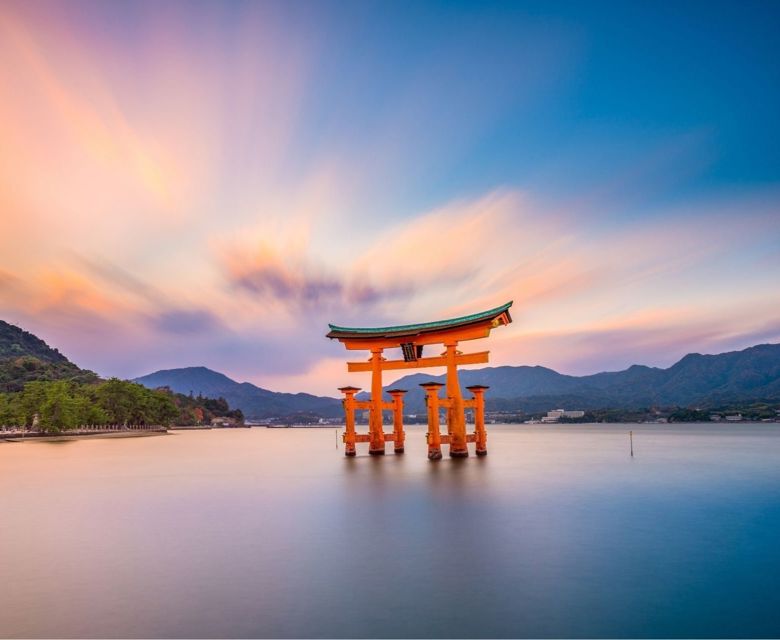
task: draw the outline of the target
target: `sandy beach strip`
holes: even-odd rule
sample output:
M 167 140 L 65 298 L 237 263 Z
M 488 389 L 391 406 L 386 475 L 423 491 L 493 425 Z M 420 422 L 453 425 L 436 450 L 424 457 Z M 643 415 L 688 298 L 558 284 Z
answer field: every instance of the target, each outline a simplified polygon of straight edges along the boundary
M 137 431 L 124 431 L 88 433 L 69 435 L 65 434 L 51 435 L 35 435 L 29 434 L 24 436 L 16 435 L 0 436 L 0 442 L 14 443 L 29 442 L 55 442 L 85 439 L 108 438 L 127 438 L 157 436 L 170 435 L 167 431 L 139 430 Z

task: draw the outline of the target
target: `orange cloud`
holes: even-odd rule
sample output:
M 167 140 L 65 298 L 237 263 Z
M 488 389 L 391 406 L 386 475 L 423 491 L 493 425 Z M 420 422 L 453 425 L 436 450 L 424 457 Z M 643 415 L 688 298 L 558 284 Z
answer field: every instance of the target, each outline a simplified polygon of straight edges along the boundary
M 523 191 L 498 186 L 417 211 L 403 198 L 387 195 L 402 183 L 413 200 L 418 188 L 446 171 L 447 154 L 460 154 L 506 107 L 505 78 L 495 71 L 477 83 L 487 91 L 461 97 L 463 65 L 453 65 L 448 49 L 436 49 L 405 86 L 394 88 L 390 103 L 332 139 L 302 119 L 313 100 L 316 45 L 277 26 L 264 4 L 249 4 L 228 48 L 221 39 L 201 38 L 217 10 L 205 4 L 192 20 L 182 20 L 184 10 L 173 4 L 138 9 L 132 47 L 117 46 L 104 34 L 93 33 L 71 5 L 5 2 L 0 11 L 0 310 L 91 354 L 124 348 L 126 362 L 221 353 L 238 368 L 284 371 L 293 385 L 328 374 L 336 353 L 322 336 L 327 321 L 387 324 L 458 315 L 513 299 L 515 323 L 491 340 L 496 362 L 546 362 L 585 367 L 613 349 L 632 361 L 682 348 L 685 340 L 710 346 L 768 332 L 733 310 L 756 309 L 771 321 L 777 303 L 777 191 L 668 206 L 632 220 L 627 204 L 679 176 L 666 164 L 697 166 L 706 161 L 696 134 L 679 138 L 613 173 L 614 178 L 543 202 L 531 186 Z M 529 84 L 516 83 L 512 100 L 532 99 L 549 80 L 542 69 L 558 68 L 557 46 L 545 31 L 548 64 L 533 68 Z M 461 125 L 453 143 L 451 113 L 459 110 Z M 441 92 L 452 98 L 448 114 L 441 114 Z M 563 173 L 561 157 L 555 154 L 555 175 Z M 604 212 L 620 208 L 622 215 L 608 220 Z M 404 201 L 403 216 L 390 209 Z M 477 106 L 482 118 L 466 117 Z
M 82 188 L 81 195 L 89 195 L 88 186 L 97 191 L 105 189 L 107 180 L 114 190 L 120 186 L 148 199 L 146 207 L 140 209 L 140 214 L 151 205 L 161 212 L 177 213 L 178 200 L 184 191 L 183 178 L 176 164 L 163 147 L 151 140 L 145 140 L 130 124 L 105 86 L 96 79 L 100 77 L 94 63 L 56 31 L 49 31 L 48 35 L 60 43 L 55 52 L 50 43 L 42 44 L 40 32 L 34 37 L 21 20 L 6 11 L 0 14 L 1 73 L 6 88 L 3 92 L 3 135 L 11 144 L 6 147 L 2 164 L 5 169 L 22 169 L 28 172 L 25 181 L 30 189 L 39 186 L 42 177 L 35 167 L 12 161 L 20 156 L 32 155 L 38 158 L 51 158 L 50 164 L 60 163 L 60 172 L 53 171 L 47 175 L 49 185 L 71 193 L 74 186 Z M 82 175 L 87 168 L 91 175 Z

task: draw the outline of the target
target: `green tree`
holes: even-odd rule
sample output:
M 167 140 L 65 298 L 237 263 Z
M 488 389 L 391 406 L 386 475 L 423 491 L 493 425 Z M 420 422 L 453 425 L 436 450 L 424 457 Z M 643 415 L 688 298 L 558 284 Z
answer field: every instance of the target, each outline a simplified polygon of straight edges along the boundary
M 152 391 L 150 400 L 152 423 L 166 426 L 170 424 L 173 420 L 179 416 L 179 410 L 170 395 L 160 391 Z
M 72 393 L 71 385 L 64 381 L 45 383 L 46 387 L 45 399 L 41 405 L 39 414 L 40 418 L 39 425 L 42 430 L 50 432 L 58 432 L 62 430 L 71 429 L 77 426 L 78 422 L 77 407 L 75 399 Z
M 151 390 L 134 383 L 113 378 L 100 384 L 78 382 L 73 380 L 41 381 L 26 382 L 22 390 L 9 393 L 0 393 L 0 424 L 32 426 L 37 415 L 40 429 L 55 432 L 88 424 L 156 424 L 167 426 L 173 422 L 188 424 L 201 420 L 208 421 L 216 414 L 243 420 L 243 416 L 239 410 L 231 411 L 225 399 L 212 400 L 205 398 L 195 399 L 163 389 Z
M 94 393 L 94 389 L 91 385 L 87 386 L 85 385 L 79 389 L 74 401 L 76 413 L 78 417 L 77 421 L 79 425 L 100 425 L 107 424 L 109 421 L 107 414 L 99 405 Z
M 35 416 L 40 414 L 43 405 L 47 399 L 47 382 L 35 381 L 26 384 L 20 395 L 19 402 L 19 416 L 23 425 L 29 427 L 33 425 Z
M 0 426 L 14 426 L 18 421 L 18 416 L 17 414 L 13 394 L 8 394 L 0 393 Z
M 99 385 L 96 390 L 96 397 L 100 407 L 104 411 L 109 422 L 117 424 L 125 424 L 129 420 L 132 407 L 132 403 L 127 393 L 126 388 L 127 383 L 117 378 L 112 378 L 107 381 Z

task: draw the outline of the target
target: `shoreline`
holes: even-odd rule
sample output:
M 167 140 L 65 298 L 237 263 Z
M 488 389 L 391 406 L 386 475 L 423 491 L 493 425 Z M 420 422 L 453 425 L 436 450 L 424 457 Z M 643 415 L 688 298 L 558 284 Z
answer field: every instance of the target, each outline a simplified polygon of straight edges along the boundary
M 83 439 L 104 438 L 131 438 L 170 435 L 166 430 L 150 430 L 148 431 L 128 431 L 74 434 L 28 434 L 23 437 L 20 435 L 4 436 L 0 436 L 0 442 L 16 443 L 31 442 L 51 442 L 70 441 Z
M 5 435 L 0 431 L 0 443 L 47 442 L 61 442 L 99 438 L 131 438 L 172 435 L 174 431 L 216 431 L 231 430 L 235 428 L 222 428 L 207 426 L 181 426 L 166 429 L 146 430 L 135 430 L 69 434 L 65 432 L 58 434 L 28 433 L 23 436 L 16 434 Z M 740 422 L 691 422 L 669 423 L 542 423 L 535 424 L 515 423 L 496 423 L 488 426 L 511 427 L 521 429 L 534 429 L 543 428 L 552 432 L 564 431 L 568 428 L 587 427 L 594 428 L 617 426 L 639 430 L 650 430 L 667 431 L 682 427 L 701 427 L 705 426 L 734 427 L 737 431 L 740 426 L 761 426 L 765 427 L 780 426 L 780 422 L 742 421 Z M 269 426 L 251 425 L 262 429 L 301 430 L 343 430 L 345 425 L 315 425 Z M 424 424 L 409 424 L 404 427 L 424 427 Z

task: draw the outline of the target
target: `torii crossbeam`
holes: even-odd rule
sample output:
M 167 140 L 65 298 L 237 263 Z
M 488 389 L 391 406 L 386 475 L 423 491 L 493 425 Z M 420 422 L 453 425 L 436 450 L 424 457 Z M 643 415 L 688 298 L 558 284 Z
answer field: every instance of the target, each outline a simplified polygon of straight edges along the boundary
M 355 456 L 357 442 L 369 442 L 369 454 L 374 455 L 385 455 L 385 441 L 393 441 L 396 454 L 404 452 L 403 410 L 403 396 L 406 390 L 394 389 L 389 391 L 394 401 L 387 403 L 382 401 L 382 371 L 438 367 L 446 367 L 446 398 L 439 398 L 438 391 L 442 384 L 433 382 L 424 384 L 428 414 L 428 458 L 441 459 L 441 444 L 449 444 L 450 457 L 468 457 L 468 442 L 475 442 L 477 455 L 486 455 L 486 432 L 484 424 L 484 392 L 488 387 L 477 385 L 467 388 L 474 396 L 467 400 L 463 400 L 458 379 L 457 366 L 463 364 L 483 364 L 489 361 L 489 351 L 466 354 L 457 351 L 458 342 L 489 337 L 491 329 L 511 323 L 511 302 L 484 312 L 447 320 L 417 324 L 376 328 L 352 328 L 330 325 L 327 337 L 341 341 L 348 350 L 367 350 L 372 354 L 368 361 L 347 363 L 349 372 L 372 372 L 372 380 L 370 401 L 358 401 L 355 396 L 360 389 L 355 387 L 343 387 L 346 427 L 344 437 L 346 456 Z M 369 434 L 357 434 L 355 430 L 355 409 L 369 409 Z M 394 433 L 383 433 L 383 409 L 392 410 L 394 415 Z M 473 408 L 475 412 L 475 433 L 466 435 L 465 408 Z M 445 350 L 440 356 L 423 357 L 423 347 L 431 344 L 444 344 Z M 386 360 L 382 355 L 387 348 L 402 348 L 403 360 Z M 439 428 L 439 407 L 447 409 L 447 435 L 441 435 Z

